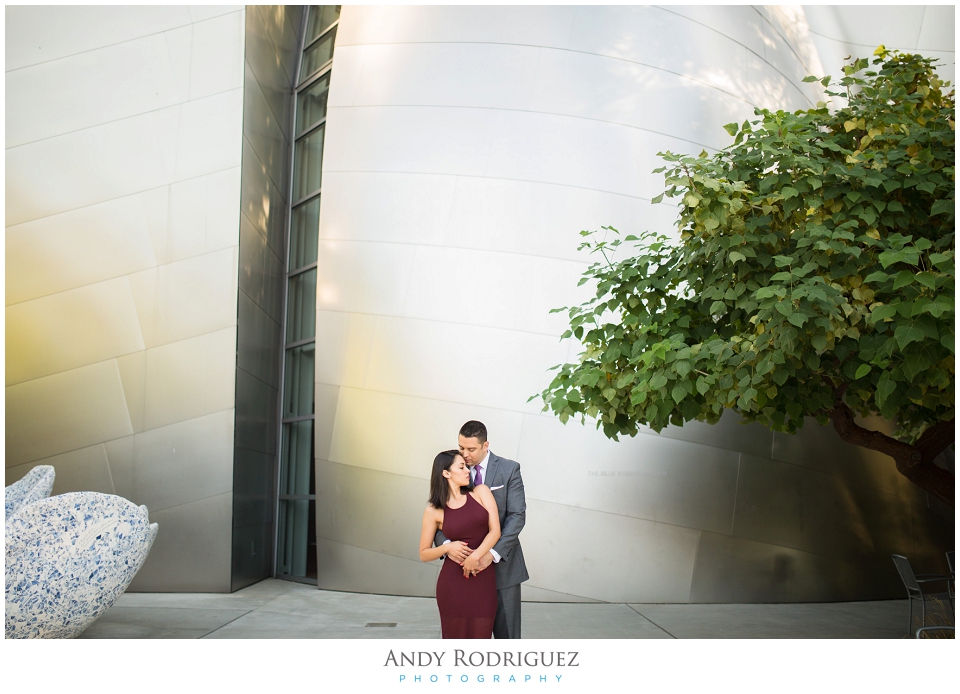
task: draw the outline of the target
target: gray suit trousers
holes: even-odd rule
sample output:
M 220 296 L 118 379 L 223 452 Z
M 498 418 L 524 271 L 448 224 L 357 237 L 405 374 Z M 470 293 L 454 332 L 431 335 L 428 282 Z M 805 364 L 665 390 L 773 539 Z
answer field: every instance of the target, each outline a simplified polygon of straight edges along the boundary
M 498 607 L 493 629 L 493 634 L 496 639 L 521 639 L 521 585 L 517 584 L 506 588 L 498 590 Z

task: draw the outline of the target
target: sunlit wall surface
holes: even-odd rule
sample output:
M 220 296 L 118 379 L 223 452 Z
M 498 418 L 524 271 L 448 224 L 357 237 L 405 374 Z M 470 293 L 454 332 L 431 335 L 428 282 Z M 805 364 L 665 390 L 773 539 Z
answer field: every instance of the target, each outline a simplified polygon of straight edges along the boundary
M 943 80 L 955 81 L 955 9 L 953 5 L 901 6 L 860 6 L 812 5 L 803 7 L 803 14 L 809 28 L 809 36 L 829 74 L 839 75 L 838 67 L 848 55 L 870 56 L 880 43 L 907 52 L 913 52 L 940 60 L 939 75 Z
M 132 587 L 143 590 L 230 590 L 238 261 L 244 61 L 244 7 L 22 7 L 6 7 L 6 484 L 12 483 L 37 463 L 56 466 L 56 493 L 79 490 L 115 493 L 147 506 L 162 531 Z
M 527 399 L 549 383 L 548 367 L 576 357 L 577 346 L 558 339 L 565 321 L 549 309 L 583 300 L 575 285 L 588 260 L 575 252 L 579 231 L 610 224 L 625 232 L 671 229 L 675 210 L 649 201 L 663 190 L 655 153 L 711 151 L 730 143 L 722 124 L 752 118 L 754 106 L 793 109 L 811 106 L 823 96 L 801 78 L 825 69 L 802 8 L 703 7 L 343 7 L 330 92 L 318 262 L 316 384 L 317 521 L 320 588 L 432 596 L 438 567 L 418 562 L 417 544 L 430 464 L 437 451 L 455 446 L 457 429 L 468 418 L 486 422 L 494 452 L 520 461 L 526 486 L 527 524 L 521 536 L 531 578 L 523 587 L 525 600 L 675 602 L 836 600 L 896 596 L 902 591 L 889 556 L 897 551 L 923 565 L 952 547 L 952 531 L 885 457 L 842 444 L 831 430 L 810 426 L 795 438 L 725 419 L 716 427 L 690 425 L 612 443 L 589 426 L 562 425 Z

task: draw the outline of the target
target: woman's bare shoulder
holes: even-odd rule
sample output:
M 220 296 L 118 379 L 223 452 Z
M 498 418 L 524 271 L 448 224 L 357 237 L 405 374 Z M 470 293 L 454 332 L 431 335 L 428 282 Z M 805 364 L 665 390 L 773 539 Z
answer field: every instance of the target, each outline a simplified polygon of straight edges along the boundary
M 489 507 L 489 502 L 493 502 L 495 505 L 495 501 L 489 486 L 482 484 L 475 487 L 471 492 L 476 500 L 486 507 Z

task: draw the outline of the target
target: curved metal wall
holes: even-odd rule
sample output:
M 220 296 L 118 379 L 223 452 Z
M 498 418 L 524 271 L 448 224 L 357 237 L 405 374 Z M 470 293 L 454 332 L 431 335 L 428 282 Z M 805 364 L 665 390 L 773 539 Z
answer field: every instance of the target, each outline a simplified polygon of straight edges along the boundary
M 318 286 L 316 403 L 319 587 L 407 595 L 432 595 L 438 567 L 418 562 L 417 543 L 431 460 L 437 451 L 453 446 L 461 422 L 480 418 L 489 428 L 492 451 L 521 462 L 529 508 L 522 540 L 532 580 L 523 586 L 525 600 L 654 602 L 791 601 L 851 599 L 900 595 L 889 553 L 930 558 L 942 550 L 945 523 L 928 509 L 925 497 L 897 474 L 888 458 L 841 444 L 832 431 L 811 425 L 795 438 L 725 419 L 715 427 L 691 425 L 611 443 L 589 425 L 562 424 L 526 399 L 548 383 L 547 367 L 576 357 L 577 345 L 557 340 L 565 321 L 548 310 L 582 300 L 575 285 L 588 260 L 577 253 L 578 231 L 610 224 L 625 232 L 672 228 L 674 210 L 649 203 L 662 189 L 656 152 L 713 150 L 729 143 L 721 124 L 751 118 L 754 106 L 799 109 L 821 98 L 801 77 L 823 71 L 801 9 L 589 7 L 344 7 L 337 43 L 324 162 Z

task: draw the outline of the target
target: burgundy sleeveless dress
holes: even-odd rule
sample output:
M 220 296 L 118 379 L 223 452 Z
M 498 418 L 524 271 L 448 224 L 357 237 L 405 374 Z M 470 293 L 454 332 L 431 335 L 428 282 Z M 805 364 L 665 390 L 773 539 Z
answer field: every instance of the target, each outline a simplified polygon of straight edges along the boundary
M 436 597 L 441 619 L 442 639 L 491 639 L 497 607 L 496 571 L 492 565 L 475 576 L 464 578 L 462 567 L 446 555 L 436 586 Z M 451 541 L 460 540 L 475 550 L 482 542 L 489 530 L 487 510 L 468 493 L 466 503 L 458 509 L 445 508 L 442 532 Z

